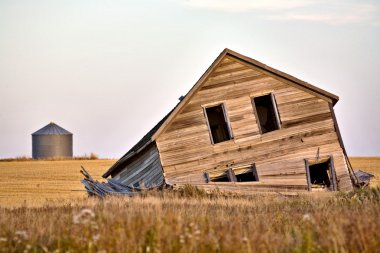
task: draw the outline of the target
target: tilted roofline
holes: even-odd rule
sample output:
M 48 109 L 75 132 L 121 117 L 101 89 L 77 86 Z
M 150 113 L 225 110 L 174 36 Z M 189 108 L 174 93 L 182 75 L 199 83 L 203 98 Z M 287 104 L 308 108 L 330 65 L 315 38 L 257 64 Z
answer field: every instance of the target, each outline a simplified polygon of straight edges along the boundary
M 281 80 L 294 85 L 298 86 L 303 89 L 326 100 L 334 105 L 339 101 L 339 97 L 331 93 L 310 84 L 278 70 L 268 66 L 262 63 L 251 58 L 245 56 L 226 48 L 222 52 L 218 57 L 202 76 L 173 111 L 165 121 L 156 132 L 152 135 L 152 140 L 156 140 L 159 136 L 168 126 L 174 118 L 182 109 L 187 103 L 199 88 L 208 78 L 210 74 L 220 63 L 225 56 L 231 56 L 237 60 L 238 60 L 249 65 L 252 65 L 260 69 L 267 74 L 271 75 L 271 76 L 280 78 Z
M 238 53 L 226 48 L 220 54 L 201 77 L 190 90 L 186 95 L 176 106 L 171 112 L 167 115 L 155 126 L 133 147 L 120 159 L 105 173 L 103 175 L 104 178 L 108 177 L 112 173 L 120 169 L 119 166 L 125 163 L 143 150 L 151 143 L 155 142 L 158 137 L 166 130 L 177 114 L 179 114 L 187 103 L 200 87 L 208 78 L 211 72 L 217 68 L 225 56 L 229 56 L 247 65 L 253 66 L 259 69 L 264 73 L 280 80 L 290 85 L 293 85 L 321 98 L 334 105 L 339 101 L 339 97 L 329 92 L 303 81 L 295 77 L 268 66 L 258 61 Z

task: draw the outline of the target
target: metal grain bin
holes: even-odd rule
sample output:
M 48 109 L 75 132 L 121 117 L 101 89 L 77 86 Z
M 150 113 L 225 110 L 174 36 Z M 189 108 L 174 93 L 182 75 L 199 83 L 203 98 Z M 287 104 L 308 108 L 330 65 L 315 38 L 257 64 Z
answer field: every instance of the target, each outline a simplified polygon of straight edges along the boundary
M 53 158 L 62 157 L 73 157 L 73 134 L 52 122 L 51 123 L 40 129 L 32 134 L 32 155 L 33 159 Z

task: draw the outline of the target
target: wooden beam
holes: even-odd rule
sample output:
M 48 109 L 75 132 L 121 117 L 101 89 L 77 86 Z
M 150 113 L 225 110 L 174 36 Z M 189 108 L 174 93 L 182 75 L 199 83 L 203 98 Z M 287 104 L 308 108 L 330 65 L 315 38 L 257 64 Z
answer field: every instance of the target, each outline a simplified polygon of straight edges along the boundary
M 331 179 L 332 183 L 332 189 L 333 191 L 337 191 L 337 183 L 335 170 L 333 156 L 330 156 L 330 169 L 329 167 L 330 171 L 332 180 Z
M 229 179 L 230 182 L 237 182 L 237 179 L 233 170 L 231 169 L 233 168 L 229 168 L 227 171 L 227 175 Z
M 271 95 L 271 98 L 275 113 L 275 115 L 277 123 L 278 129 L 281 129 L 282 127 L 280 117 L 278 110 L 277 103 L 275 97 L 273 93 L 269 94 Z
M 209 122 L 209 121 L 206 110 L 207 108 L 202 106 L 203 113 L 206 120 L 206 122 L 210 138 L 211 145 L 212 144 L 214 144 L 213 136 L 212 135 L 211 128 Z
M 263 134 L 262 128 L 260 122 L 259 117 L 258 115 L 256 106 L 254 100 L 255 97 L 251 97 L 250 100 L 251 98 L 251 102 L 253 109 L 253 110 L 255 117 L 257 126 L 259 130 L 259 133 L 262 134 Z
M 204 171 L 205 182 L 207 183 L 211 182 L 209 175 L 209 173 L 205 172 Z
M 329 106 L 334 124 L 334 126 L 339 142 L 340 145 L 343 151 L 347 165 L 350 176 L 351 174 L 351 179 L 354 184 L 354 185 L 358 184 L 358 180 L 353 170 L 353 168 L 349 160 L 347 152 L 344 145 L 340 130 L 338 124 L 333 106 L 330 102 L 329 105 Z
M 256 165 L 254 162 L 252 165 L 252 171 L 255 177 L 256 181 L 259 181 L 259 177 L 257 171 Z
M 307 159 L 303 160 L 305 161 L 306 174 L 308 187 L 308 191 L 311 191 L 312 189 L 312 185 L 310 175 L 309 164 Z
M 229 134 L 230 140 L 234 139 L 234 137 L 230 121 L 226 108 L 226 103 L 224 103 L 220 106 L 222 106 L 223 114 L 224 114 L 225 122 L 226 122 Z
M 343 141 L 339 128 L 336 117 L 333 106 L 330 102 L 329 105 L 329 106 L 331 114 L 334 124 L 335 131 L 336 131 L 339 142 L 340 145 L 344 152 L 345 152 L 345 148 L 343 142 Z

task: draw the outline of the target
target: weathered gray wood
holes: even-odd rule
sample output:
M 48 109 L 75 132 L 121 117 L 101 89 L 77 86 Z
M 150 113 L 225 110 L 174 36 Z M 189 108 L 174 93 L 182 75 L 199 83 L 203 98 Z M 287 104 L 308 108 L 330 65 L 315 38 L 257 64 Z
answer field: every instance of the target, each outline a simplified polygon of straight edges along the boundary
M 229 168 L 227 171 L 227 175 L 229 179 L 230 182 L 237 182 L 237 179 L 232 168 Z
M 211 182 L 209 175 L 207 172 L 204 172 L 205 182 L 207 183 Z
M 277 125 L 280 130 L 282 128 L 279 114 L 277 105 L 275 97 L 273 93 L 271 93 L 271 98 L 274 109 Z
M 224 116 L 225 121 L 227 125 L 227 128 L 229 133 L 230 139 L 234 139 L 233 130 L 232 132 L 231 124 L 229 119 L 228 112 L 227 112 L 225 103 L 223 103 L 222 106 L 222 108 Z
M 260 124 L 258 115 L 256 106 L 254 101 L 254 97 L 249 98 L 251 99 L 251 103 L 253 108 L 253 112 L 255 116 L 255 118 L 256 124 L 260 134 L 262 134 L 263 130 L 262 132 L 261 124 Z
M 211 143 L 212 144 L 214 144 L 214 141 L 212 135 L 211 129 L 207 115 L 206 108 L 207 107 L 202 107 L 203 112 L 204 116 L 206 119 L 207 128 L 208 130 Z
M 303 160 L 305 161 L 306 174 L 307 182 L 308 191 L 311 191 L 312 186 L 311 183 L 310 173 L 309 168 L 309 164 L 307 159 Z
M 142 185 L 148 188 L 157 186 L 163 184 L 164 180 L 159 154 L 157 148 L 155 144 L 152 144 L 144 150 L 131 162 L 125 165 L 123 170 L 122 168 L 119 173 L 114 176 L 113 179 L 123 184 L 131 187 L 135 185 Z
M 256 165 L 257 164 L 253 163 L 252 168 L 252 172 L 254 175 L 257 181 L 259 181 L 259 177 L 257 172 Z
M 146 188 L 144 187 L 131 187 L 123 184 L 112 178 L 107 179 L 107 182 L 101 182 L 94 180 L 88 172 L 82 167 L 81 173 L 86 177 L 80 182 L 85 186 L 86 191 L 88 192 L 89 196 L 96 196 L 102 198 L 106 197 L 108 195 L 121 195 L 132 196 L 138 194 L 143 191 L 160 187 L 163 185 L 159 185 L 155 187 Z

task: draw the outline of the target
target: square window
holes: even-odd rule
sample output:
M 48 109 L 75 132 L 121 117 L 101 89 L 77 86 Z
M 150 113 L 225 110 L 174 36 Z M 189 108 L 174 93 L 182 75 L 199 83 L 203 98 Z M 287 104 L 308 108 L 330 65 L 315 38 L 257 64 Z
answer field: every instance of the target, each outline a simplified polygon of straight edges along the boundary
M 262 134 L 280 129 L 280 122 L 275 100 L 272 94 L 262 96 L 253 98 L 253 102 L 255 109 L 256 115 L 256 119 L 257 119 L 260 131 Z
M 225 112 L 223 104 L 221 104 L 216 106 L 205 108 L 205 111 L 212 143 L 214 144 L 230 140 L 232 139 L 232 135 L 229 126 Z

